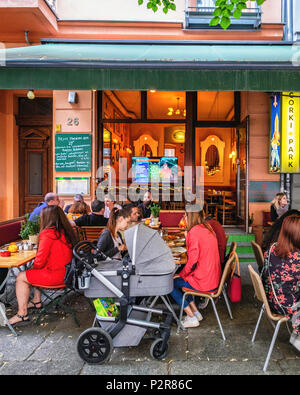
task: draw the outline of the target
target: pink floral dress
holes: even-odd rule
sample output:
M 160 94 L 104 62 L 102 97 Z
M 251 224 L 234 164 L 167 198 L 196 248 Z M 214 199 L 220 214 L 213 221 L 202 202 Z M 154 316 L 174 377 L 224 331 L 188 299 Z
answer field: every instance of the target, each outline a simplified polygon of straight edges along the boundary
M 291 319 L 293 328 L 300 336 L 300 252 L 298 251 L 291 252 L 285 260 L 276 255 L 275 251 L 276 244 L 273 244 L 269 251 L 265 252 L 265 264 L 262 273 L 262 279 L 271 310 L 275 313 L 287 316 Z M 272 281 L 276 296 L 275 298 L 271 283 L 271 282 Z M 268 263 L 268 258 L 270 252 L 269 266 Z

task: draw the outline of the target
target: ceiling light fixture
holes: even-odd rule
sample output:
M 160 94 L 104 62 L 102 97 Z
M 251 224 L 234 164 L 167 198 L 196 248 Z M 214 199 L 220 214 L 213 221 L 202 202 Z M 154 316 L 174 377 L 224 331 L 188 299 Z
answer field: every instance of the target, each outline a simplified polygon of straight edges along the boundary
M 35 96 L 33 89 L 29 89 L 31 90 L 28 90 L 27 94 L 27 98 L 31 100 L 32 100 L 36 97 Z
M 180 97 L 178 97 L 176 98 L 177 102 L 177 105 L 175 110 L 173 107 L 169 107 L 168 110 L 167 114 L 168 116 L 172 116 L 174 115 L 178 116 L 182 115 L 185 119 L 186 115 L 186 109 L 180 110 L 180 104 L 179 106 Z

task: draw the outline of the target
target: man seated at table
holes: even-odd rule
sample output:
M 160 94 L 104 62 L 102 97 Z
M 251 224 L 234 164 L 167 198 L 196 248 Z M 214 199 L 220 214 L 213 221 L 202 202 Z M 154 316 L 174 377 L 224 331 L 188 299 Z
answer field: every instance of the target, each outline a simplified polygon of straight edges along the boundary
M 52 193 L 54 192 L 50 192 L 46 194 L 44 198 L 44 202 L 39 203 L 32 212 L 29 217 L 29 221 L 33 221 L 37 219 L 37 216 L 40 216 L 42 209 L 46 207 L 54 205 L 59 206 L 57 205 L 61 206 L 62 203 L 57 195 L 58 194 Z
M 141 212 L 140 208 L 135 205 L 131 203 L 129 204 L 124 205 L 123 209 L 127 218 L 129 227 L 133 226 L 137 224 L 141 221 Z
M 142 212 L 142 215 L 143 219 L 148 218 L 151 216 L 151 211 L 150 206 L 152 202 L 151 199 L 151 193 L 152 192 L 148 191 L 144 194 L 143 201 L 138 207 L 141 208 Z
M 78 218 L 74 221 L 70 221 L 73 226 L 106 226 L 108 221 L 108 219 L 104 217 L 105 203 L 98 200 L 94 200 L 91 205 L 92 212 L 89 214 L 85 214 Z

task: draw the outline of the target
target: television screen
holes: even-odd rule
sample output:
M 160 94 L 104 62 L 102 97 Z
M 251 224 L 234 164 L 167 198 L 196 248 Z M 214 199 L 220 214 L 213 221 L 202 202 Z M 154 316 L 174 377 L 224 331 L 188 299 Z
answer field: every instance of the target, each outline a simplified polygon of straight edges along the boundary
M 177 182 L 178 174 L 178 162 L 177 157 L 132 157 L 132 178 L 133 182 L 139 183 L 160 182 L 168 183 L 171 182 Z
M 134 182 L 141 183 L 148 183 L 149 181 L 149 158 L 145 157 L 132 157 L 132 178 Z
M 166 182 L 169 183 L 177 182 L 178 180 L 178 158 L 176 157 L 161 157 L 160 160 L 160 178 L 162 183 Z

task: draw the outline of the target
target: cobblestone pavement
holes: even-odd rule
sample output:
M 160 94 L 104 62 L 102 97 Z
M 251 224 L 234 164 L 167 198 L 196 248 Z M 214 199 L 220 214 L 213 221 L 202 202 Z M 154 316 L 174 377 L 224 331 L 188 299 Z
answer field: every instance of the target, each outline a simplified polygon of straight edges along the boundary
M 84 296 L 72 295 L 69 301 L 75 309 L 81 324 L 80 329 L 75 325 L 72 316 L 59 312 L 50 313 L 37 327 L 36 322 L 36 315 L 32 315 L 32 321 L 25 326 L 17 327 L 18 337 L 14 337 L 7 328 L 0 327 L 0 375 L 52 375 L 56 374 L 71 375 L 177 375 L 185 374 L 194 375 L 228 375 L 232 374 L 243 375 L 261 375 L 265 374 L 262 370 L 272 336 L 273 328 L 264 316 L 255 343 L 251 344 L 251 339 L 261 305 L 254 299 L 254 292 L 247 271 L 247 265 L 242 263 L 243 299 L 241 303 L 232 304 L 233 320 L 230 320 L 223 298 L 216 304 L 227 340 L 223 341 L 211 305 L 203 311 L 204 318 L 199 327 L 177 334 L 175 324 L 173 324 L 169 345 L 169 352 L 165 359 L 158 361 L 152 359 L 149 352 L 152 340 L 145 336 L 137 347 L 115 348 L 110 361 L 104 365 L 89 365 L 79 358 L 76 348 L 78 336 L 87 328 L 91 327 L 94 317 L 93 309 Z M 300 373 L 300 353 L 289 344 L 289 333 L 284 324 L 279 333 L 266 375 L 296 375 Z M 14 299 L 13 306 L 7 309 L 7 316 L 14 315 L 16 308 Z M 11 298 L 13 295 L 14 281 L 11 277 L 9 288 Z

